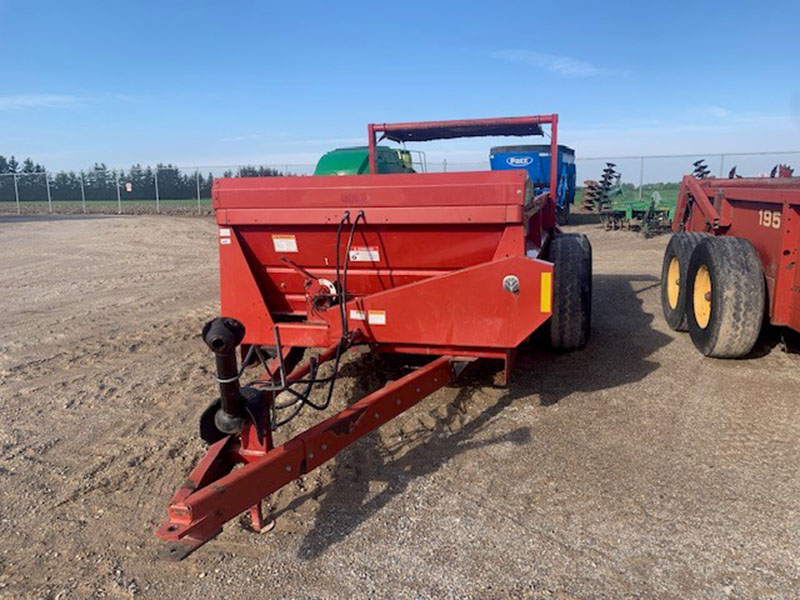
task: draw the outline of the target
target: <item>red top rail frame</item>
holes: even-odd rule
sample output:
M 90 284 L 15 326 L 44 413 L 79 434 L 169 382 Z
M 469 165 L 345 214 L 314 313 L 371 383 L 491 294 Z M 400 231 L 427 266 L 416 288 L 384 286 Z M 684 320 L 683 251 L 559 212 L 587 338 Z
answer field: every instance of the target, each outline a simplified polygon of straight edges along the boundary
M 508 136 L 521 136 L 544 135 L 543 125 L 550 124 L 550 157 L 558 157 L 558 115 L 554 114 L 513 117 L 397 123 L 372 123 L 367 126 L 370 173 L 377 173 L 377 144 L 382 138 L 398 142 L 417 141 L 426 141 L 467 137 Z M 543 227 L 551 228 L 556 225 L 556 190 L 552 184 L 549 191 L 549 201 L 544 209 Z M 557 182 L 557 162 L 554 158 L 551 162 L 550 182 Z M 376 137 L 381 134 L 380 139 Z

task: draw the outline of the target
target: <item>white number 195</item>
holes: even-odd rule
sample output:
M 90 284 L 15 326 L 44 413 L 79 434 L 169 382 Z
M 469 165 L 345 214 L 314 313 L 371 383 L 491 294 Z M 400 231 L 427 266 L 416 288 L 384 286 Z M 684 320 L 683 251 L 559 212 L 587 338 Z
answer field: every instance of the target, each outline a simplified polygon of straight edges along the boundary
M 759 225 L 770 228 L 780 229 L 781 225 L 781 212 L 777 211 L 763 210 L 759 210 Z

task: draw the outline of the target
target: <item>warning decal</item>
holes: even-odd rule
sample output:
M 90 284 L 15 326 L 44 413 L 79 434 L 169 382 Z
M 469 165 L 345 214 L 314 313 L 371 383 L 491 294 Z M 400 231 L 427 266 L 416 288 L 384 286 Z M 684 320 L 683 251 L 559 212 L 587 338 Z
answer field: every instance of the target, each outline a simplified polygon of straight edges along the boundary
M 373 325 L 386 325 L 386 311 L 380 310 L 371 310 L 367 311 L 351 309 L 349 315 L 351 320 L 367 321 L 368 324 Z
M 281 235 L 277 234 L 272 236 L 272 239 L 275 252 L 292 253 L 298 253 L 298 248 L 295 235 L 288 234 L 286 235 Z
M 371 325 L 386 325 L 386 311 L 374 311 L 370 310 L 368 313 L 368 323 Z
M 378 246 L 370 246 L 368 247 L 351 247 L 349 255 L 349 260 L 355 262 L 380 262 L 380 254 Z

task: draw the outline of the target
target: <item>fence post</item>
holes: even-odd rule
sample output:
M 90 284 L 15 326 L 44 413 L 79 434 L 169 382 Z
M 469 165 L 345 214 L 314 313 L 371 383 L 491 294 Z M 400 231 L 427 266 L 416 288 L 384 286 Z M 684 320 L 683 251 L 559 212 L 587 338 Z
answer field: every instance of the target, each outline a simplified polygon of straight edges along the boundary
M 50 190 L 49 178 L 48 174 L 45 170 L 45 178 L 47 195 L 48 205 L 48 209 L 49 213 L 53 213 L 52 207 L 51 188 Z
M 722 178 L 724 177 L 724 170 L 725 154 L 721 154 L 720 157 L 720 166 L 719 177 Z
M 21 211 L 20 207 L 20 203 L 18 187 L 17 176 L 16 172 L 14 173 L 13 174 L 13 179 L 15 195 L 17 214 L 20 214 Z
M 196 186 L 197 196 L 198 214 L 202 214 L 201 202 L 200 193 L 200 179 L 199 170 L 196 170 Z
M 154 170 L 155 197 L 156 203 L 156 209 L 157 213 L 160 213 L 160 198 L 158 180 L 158 166 Z
M 447 158 L 443 159 L 443 172 L 447 172 Z
M 120 190 L 119 179 L 119 175 L 118 171 L 115 170 L 115 177 L 116 187 L 118 206 L 118 214 L 122 214 L 122 210 Z
M 643 193 L 643 182 L 644 162 L 644 157 L 640 157 L 640 165 L 639 190 L 638 199 L 640 203 L 642 201 Z
M 84 173 L 82 170 L 80 173 L 80 187 L 81 191 L 82 209 L 83 213 L 86 213 L 86 201 L 85 192 Z
M 288 163 L 285 167 L 284 176 L 288 176 L 289 174 L 289 167 Z

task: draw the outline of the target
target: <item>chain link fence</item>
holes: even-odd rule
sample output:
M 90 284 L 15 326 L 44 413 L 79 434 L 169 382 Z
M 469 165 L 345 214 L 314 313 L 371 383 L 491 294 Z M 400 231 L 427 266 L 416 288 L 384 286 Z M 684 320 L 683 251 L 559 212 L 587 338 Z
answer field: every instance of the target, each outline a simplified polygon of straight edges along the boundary
M 308 176 L 313 174 L 315 164 L 273 164 L 253 166 L 199 166 L 187 167 L 161 166 L 154 168 L 136 165 L 128 169 L 95 169 L 79 172 L 26 172 L 0 174 L 0 213 L 24 213 L 181 214 L 211 214 L 211 189 L 214 178 L 223 177 L 286 176 Z M 800 169 L 800 150 L 783 152 L 592 157 L 577 157 L 578 187 L 577 208 L 582 204 L 581 189 L 585 181 L 598 180 L 606 163 L 612 163 L 622 176 L 621 182 L 631 196 L 640 198 L 655 191 L 668 198 L 676 196 L 682 176 L 692 172 L 694 161 L 703 159 L 716 177 L 727 177 L 735 166 L 738 176 L 768 176 L 776 165 L 783 164 Z M 426 159 L 422 153 L 416 168 L 430 172 L 457 172 L 489 169 L 489 160 L 468 162 Z

